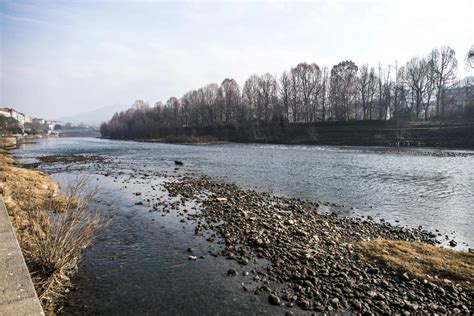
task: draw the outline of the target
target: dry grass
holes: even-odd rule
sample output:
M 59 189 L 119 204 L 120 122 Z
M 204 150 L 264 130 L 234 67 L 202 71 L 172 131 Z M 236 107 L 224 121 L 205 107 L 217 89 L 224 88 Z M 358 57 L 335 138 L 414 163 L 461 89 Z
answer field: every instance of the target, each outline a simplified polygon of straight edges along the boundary
M 376 261 L 392 268 L 406 272 L 411 276 L 421 279 L 427 279 L 433 282 L 439 282 L 446 279 L 470 288 L 474 286 L 474 253 L 460 252 L 433 246 L 425 243 L 419 242 L 396 241 L 390 240 L 375 240 L 366 242 L 359 243 L 357 247 L 364 255 L 367 259 Z
M 58 184 L 47 175 L 39 171 L 15 167 L 16 161 L 4 155 L 0 155 L 0 192 L 3 196 L 13 225 L 15 229 L 39 297 L 44 306 L 48 308 L 56 302 L 70 284 L 70 277 L 78 267 L 82 251 L 91 244 L 97 232 L 108 223 L 91 207 L 98 194 L 98 187 L 92 187 L 86 177 L 78 177 L 69 183 L 61 193 Z

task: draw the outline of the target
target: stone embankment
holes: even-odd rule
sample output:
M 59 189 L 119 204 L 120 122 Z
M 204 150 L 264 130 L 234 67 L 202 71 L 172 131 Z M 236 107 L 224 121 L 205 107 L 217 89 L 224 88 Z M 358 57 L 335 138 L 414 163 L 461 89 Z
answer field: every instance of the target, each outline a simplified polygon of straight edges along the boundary
M 0 195 L 0 315 L 44 315 L 43 311 L 34 288 L 31 278 L 13 229 L 2 197 Z

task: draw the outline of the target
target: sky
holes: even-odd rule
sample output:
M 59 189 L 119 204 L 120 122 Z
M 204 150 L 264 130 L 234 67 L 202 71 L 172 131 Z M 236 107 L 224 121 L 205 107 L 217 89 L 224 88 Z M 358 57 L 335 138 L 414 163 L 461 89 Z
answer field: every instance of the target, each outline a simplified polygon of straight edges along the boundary
M 198 88 L 212 82 L 220 83 L 226 78 L 234 78 L 242 86 L 247 77 L 255 73 L 262 74 L 267 72 L 277 75 L 303 61 L 332 66 L 343 60 L 352 60 L 358 64 L 394 64 L 396 59 L 401 66 L 414 56 L 422 56 L 437 46 L 448 45 L 455 49 L 459 62 L 459 76 L 467 75 L 463 59 L 474 41 L 474 0 L 428 1 L 341 1 L 337 0 L 301 2 L 255 1 L 184 2 L 174 1 L 18 1 L 0 0 L 0 107 L 12 107 L 32 116 L 54 119 L 117 104 L 130 104 L 139 98 L 149 102 L 165 101 L 172 96 L 180 97 L 187 91 Z

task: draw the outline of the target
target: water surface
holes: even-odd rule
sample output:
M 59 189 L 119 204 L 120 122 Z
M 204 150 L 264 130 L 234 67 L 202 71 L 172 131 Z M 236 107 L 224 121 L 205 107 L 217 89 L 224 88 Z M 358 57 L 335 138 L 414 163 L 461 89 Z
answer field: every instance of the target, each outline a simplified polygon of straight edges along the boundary
M 70 294 L 65 314 L 276 314 L 284 314 L 284 309 L 268 305 L 266 296 L 256 296 L 243 290 L 243 285 L 252 289 L 251 276 L 226 277 L 228 267 L 238 267 L 235 262 L 213 257 L 208 253 L 221 247 L 218 243 L 209 243 L 202 237 L 194 236 L 194 224 L 182 223 L 177 215 L 151 212 L 150 204 L 167 194 L 156 189 L 171 175 L 192 172 L 209 175 L 247 187 L 282 195 L 345 205 L 339 212 L 349 216 L 368 216 L 411 227 L 422 226 L 427 229 L 440 232 L 440 238 L 456 239 L 462 247 L 474 243 L 472 225 L 474 218 L 474 152 L 431 149 L 396 150 L 388 148 L 357 148 L 322 146 L 297 146 L 241 144 L 203 145 L 179 145 L 105 140 L 90 138 L 43 139 L 34 144 L 26 144 L 13 153 L 24 162 L 34 162 L 36 157 L 44 155 L 93 154 L 110 158 L 110 165 L 42 165 L 42 169 L 53 174 L 54 178 L 63 183 L 77 173 L 89 175 L 92 180 L 101 183 L 103 193 L 97 207 L 108 217 L 112 218 L 111 225 L 85 254 L 75 281 L 77 289 Z M 188 260 L 190 246 L 194 249 L 193 255 L 205 257 L 194 261 Z M 184 161 L 184 167 L 175 171 L 174 160 Z

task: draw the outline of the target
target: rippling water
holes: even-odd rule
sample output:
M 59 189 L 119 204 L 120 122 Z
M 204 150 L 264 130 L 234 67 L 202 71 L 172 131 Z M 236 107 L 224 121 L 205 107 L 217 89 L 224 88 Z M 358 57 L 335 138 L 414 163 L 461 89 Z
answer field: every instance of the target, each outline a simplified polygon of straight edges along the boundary
M 193 236 L 193 226 L 181 223 L 173 213 L 163 217 L 156 213 L 149 213 L 147 207 L 134 205 L 137 199 L 132 193 L 138 191 L 143 192 L 143 198 L 154 198 L 158 194 L 150 189 L 151 184 L 163 181 L 159 176 L 139 181 L 127 175 L 130 170 L 149 172 L 174 172 L 174 159 L 183 161 L 185 170 L 217 177 L 247 187 L 282 195 L 317 200 L 344 205 L 340 212 L 350 216 L 370 216 L 410 227 L 423 227 L 455 239 L 463 246 L 474 244 L 474 151 L 447 151 L 435 149 L 405 149 L 316 146 L 300 146 L 237 144 L 209 145 L 179 145 L 105 140 L 90 138 L 41 139 L 38 143 L 24 145 L 14 153 L 24 162 L 32 162 L 36 156 L 60 154 L 92 154 L 110 157 L 114 162 L 113 172 L 124 171 L 115 181 L 92 169 L 81 171 L 93 175 L 102 181 L 105 190 L 101 206 L 113 218 L 112 225 L 91 250 L 87 252 L 77 282 L 80 286 L 78 292 L 72 295 L 72 306 L 67 311 L 73 313 L 127 313 L 123 308 L 130 308 L 131 313 L 163 313 L 168 314 L 185 313 L 272 313 L 277 311 L 260 298 L 243 292 L 239 283 L 245 280 L 224 277 L 231 263 L 214 257 L 195 262 L 187 260 L 187 247 L 195 247 L 200 254 L 206 254 L 210 245 L 201 238 Z M 72 170 L 60 170 L 54 165 L 45 171 L 54 172 L 58 180 L 69 175 Z M 458 156 L 446 156 L 456 152 Z
M 172 164 L 175 159 L 183 160 L 187 169 L 232 181 L 244 186 L 284 195 L 325 201 L 353 207 L 350 212 L 378 217 L 412 227 L 422 226 L 433 230 L 437 229 L 448 234 L 454 232 L 458 240 L 474 243 L 474 234 L 471 228 L 474 221 L 474 151 L 454 151 L 465 155 L 452 157 L 442 155 L 448 151 L 433 149 L 397 149 L 383 148 L 339 147 L 231 144 L 199 146 L 102 140 L 90 138 L 45 139 L 34 145 L 26 145 L 16 153 L 24 158 L 50 154 L 97 154 L 117 158 L 129 164 L 152 169 Z

